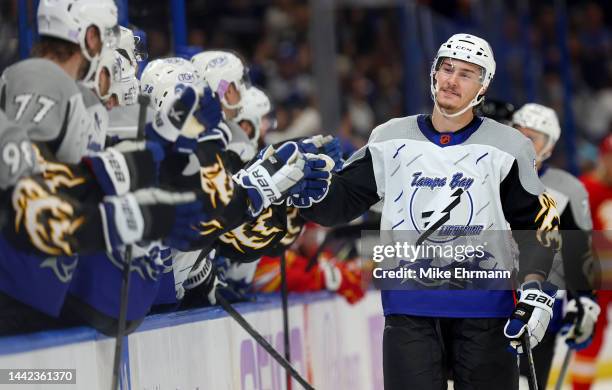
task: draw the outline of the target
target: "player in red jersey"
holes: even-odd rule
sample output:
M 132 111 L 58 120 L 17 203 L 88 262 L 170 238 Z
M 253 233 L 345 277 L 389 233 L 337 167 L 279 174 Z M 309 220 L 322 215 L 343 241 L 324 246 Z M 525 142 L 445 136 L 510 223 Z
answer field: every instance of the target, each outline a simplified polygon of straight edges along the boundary
M 597 294 L 598 302 L 601 308 L 601 312 L 597 322 L 593 340 L 589 347 L 576 352 L 575 358 L 571 371 L 571 377 L 574 390 L 589 390 L 595 379 L 596 373 L 596 360 L 603 343 L 605 334 L 608 324 L 608 305 L 612 300 L 612 240 L 612 135 L 608 135 L 600 144 L 598 164 L 596 170 L 591 173 L 584 175 L 580 178 L 588 192 L 594 230 L 593 239 L 593 246 L 601 268 L 601 286 Z

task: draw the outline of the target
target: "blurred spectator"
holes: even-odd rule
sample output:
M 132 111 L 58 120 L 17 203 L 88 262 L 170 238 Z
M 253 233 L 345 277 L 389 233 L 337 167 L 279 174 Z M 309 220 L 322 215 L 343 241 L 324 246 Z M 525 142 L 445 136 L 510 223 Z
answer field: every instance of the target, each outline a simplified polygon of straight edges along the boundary
M 17 23 L 17 1 L 13 0 L 11 1 L 4 1 L 0 3 L 0 71 L 18 60 L 18 47 L 19 41 Z

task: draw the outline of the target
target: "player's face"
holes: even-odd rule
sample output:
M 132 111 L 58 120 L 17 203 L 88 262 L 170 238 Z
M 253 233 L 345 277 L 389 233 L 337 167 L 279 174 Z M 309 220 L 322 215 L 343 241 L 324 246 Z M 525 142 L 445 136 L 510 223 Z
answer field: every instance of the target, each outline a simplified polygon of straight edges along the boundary
M 239 92 L 234 83 L 231 83 L 228 88 L 224 96 L 228 104 L 233 105 L 238 104 L 241 100 L 240 92 Z M 227 119 L 232 119 L 236 117 L 238 113 L 238 109 L 228 109 L 224 105 L 223 110 Z
M 535 150 L 538 155 L 543 151 L 546 146 L 549 137 L 542 133 L 529 128 L 523 127 L 516 127 L 520 132 L 532 141 Z
M 457 112 L 467 106 L 471 100 L 475 97 L 481 87 L 480 76 L 481 78 L 481 68 L 477 65 L 454 59 L 444 58 L 435 75 L 437 89 L 436 96 L 436 101 L 440 107 L 449 113 Z
M 110 87 L 111 81 L 110 73 L 106 67 L 101 70 L 99 81 L 99 89 L 102 96 L 108 95 Z M 104 104 L 109 110 L 114 107 L 118 105 L 117 97 L 113 96 Z
M 108 109 L 106 110 L 110 110 L 115 107 L 119 106 L 119 104 L 117 96 L 113 94 L 106 103 L 105 106 Z
M 89 26 L 87 30 L 86 35 L 86 44 L 88 52 L 92 57 L 101 53 L 102 47 L 102 42 L 98 28 L 93 26 Z
M 246 120 L 243 120 L 239 122 L 240 127 L 243 129 L 249 138 L 253 137 L 255 130 L 255 129 L 251 122 Z

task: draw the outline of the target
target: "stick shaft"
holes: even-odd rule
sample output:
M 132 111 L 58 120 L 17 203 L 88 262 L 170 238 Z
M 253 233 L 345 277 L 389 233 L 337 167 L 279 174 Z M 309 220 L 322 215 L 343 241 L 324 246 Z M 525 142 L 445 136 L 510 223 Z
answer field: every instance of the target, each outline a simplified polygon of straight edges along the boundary
M 115 341 L 115 345 L 113 369 L 112 386 L 111 390 L 116 390 L 118 389 L 121 366 L 123 346 L 123 340 L 125 332 L 128 303 L 129 286 L 130 282 L 130 272 L 132 252 L 131 245 L 127 245 L 126 248 L 125 261 L 123 273 L 121 293 L 120 309 L 118 323 L 118 329 Z
M 564 382 L 572 355 L 572 349 L 568 348 L 566 352 L 560 372 L 555 386 L 555 390 L 561 390 Z
M 314 387 L 307 382 L 291 365 L 279 352 L 275 350 L 269 342 L 251 326 L 241 314 L 236 311 L 220 293 L 216 293 L 217 301 L 221 306 L 245 331 L 251 335 L 259 345 L 263 348 L 299 383 L 307 390 L 314 390 Z
M 529 383 L 529 390 L 538 390 L 537 378 L 530 342 L 529 338 L 530 336 L 528 332 L 529 331 L 525 331 L 521 337 L 523 346 L 523 350 L 526 355 L 528 363 L 529 369 L 529 377 L 528 375 Z
M 115 346 L 113 368 L 112 385 L 111 390 L 118 390 L 123 347 L 123 340 L 125 332 L 127 317 L 130 278 L 130 274 L 132 255 L 132 245 L 126 245 L 125 256 L 125 263 L 122 275 L 122 280 L 120 308 L 118 323 L 118 329 L 115 342 Z M 146 113 L 150 98 L 142 94 L 138 96 L 139 110 L 138 124 L 136 138 L 144 138 L 144 130 L 146 122 Z
M 283 319 L 284 341 L 284 345 L 285 359 L 289 362 L 291 362 L 290 340 L 289 327 L 288 304 L 288 293 L 287 282 L 286 263 L 286 259 L 285 252 L 282 252 L 280 259 L 281 285 L 281 293 L 282 309 Z M 291 382 L 289 373 L 287 371 L 286 375 L 286 379 L 287 389 L 291 390 Z

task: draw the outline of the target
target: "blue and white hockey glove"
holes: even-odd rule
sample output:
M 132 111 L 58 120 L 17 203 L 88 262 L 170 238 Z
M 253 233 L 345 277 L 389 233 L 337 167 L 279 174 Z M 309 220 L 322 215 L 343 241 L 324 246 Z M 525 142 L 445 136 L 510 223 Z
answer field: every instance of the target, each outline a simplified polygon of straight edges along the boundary
M 307 153 L 312 154 L 323 154 L 331 157 L 334 162 L 333 171 L 339 171 L 342 167 L 343 163 L 342 156 L 342 149 L 339 139 L 330 135 L 325 136 L 317 135 L 312 137 L 306 138 L 299 142 L 297 142 L 301 152 L 305 154 Z
M 173 150 L 185 153 L 191 153 L 196 149 L 198 135 L 205 130 L 202 124 L 195 118 L 194 113 L 199 108 L 199 98 L 194 88 L 190 86 L 179 85 L 182 89 L 179 96 L 175 99 L 170 101 L 155 112 L 155 117 L 153 123 L 148 123 L 145 127 L 145 134 L 146 138 L 152 141 L 160 143 L 165 148 L 171 147 Z
M 197 120 L 205 127 L 205 131 L 198 136 L 198 142 L 209 141 L 216 141 L 220 143 L 222 147 L 226 148 L 232 139 L 231 132 L 227 125 L 222 120 L 223 114 L 220 102 L 209 87 L 205 87 L 200 98 L 198 109 L 196 110 L 194 114 Z
M 102 151 L 85 157 L 82 159 L 89 167 L 103 191 L 107 195 L 123 195 L 140 184 L 136 180 L 151 177 L 151 182 L 158 183 L 160 165 L 166 155 L 161 145 L 155 142 L 149 141 L 124 141 Z M 149 157 L 145 158 L 143 153 L 137 153 L 146 151 Z
M 569 301 L 566 308 L 566 314 L 562 321 L 561 333 L 566 339 L 565 341 L 569 348 L 578 350 L 586 348 L 592 340 L 596 324 L 601 308 L 592 296 L 578 296 L 581 307 L 580 311 L 576 298 Z
M 552 291 L 543 292 L 541 282 L 535 281 L 524 282 L 519 290 L 520 298 L 512 314 L 506 324 L 504 330 L 505 336 L 510 339 L 510 349 L 515 353 L 520 354 L 524 353 L 521 341 L 521 338 L 524 332 L 528 332 L 530 339 L 530 345 L 532 349 L 541 342 L 545 334 L 553 314 L 552 310 L 554 303 L 556 292 L 556 288 L 548 283 L 546 283 L 546 287 L 550 287 Z
M 234 181 L 247 190 L 248 196 L 251 202 L 249 214 L 254 217 L 260 214 L 262 210 L 268 207 L 273 203 L 277 203 L 284 200 L 292 191 L 299 191 L 302 180 L 309 169 L 303 156 L 299 151 L 296 142 L 286 142 L 276 150 L 269 146 L 263 155 L 247 168 L 243 169 L 233 176 Z
M 123 196 L 106 196 L 99 207 L 102 218 L 104 236 L 108 253 L 122 245 L 136 243 L 143 240 L 147 241 L 162 239 L 165 245 L 179 249 L 187 249 L 190 242 L 198 240 L 200 236 L 197 230 L 192 227 L 207 219 L 202 206 L 202 201 L 193 192 L 170 192 L 157 189 L 149 189 L 127 194 Z
M 201 96 L 200 97 L 198 107 L 194 114 L 197 120 L 207 129 L 212 129 L 218 126 L 222 119 L 222 111 L 221 104 L 218 98 L 214 96 L 212 90 L 208 86 L 205 87 Z
M 308 208 L 324 199 L 328 192 L 332 176 L 331 172 L 334 167 L 334 161 L 329 157 L 323 154 L 305 154 L 307 165 L 310 169 L 307 172 L 304 178 L 304 184 L 300 187 L 298 192 L 291 195 L 288 199 L 287 205 L 301 208 Z

